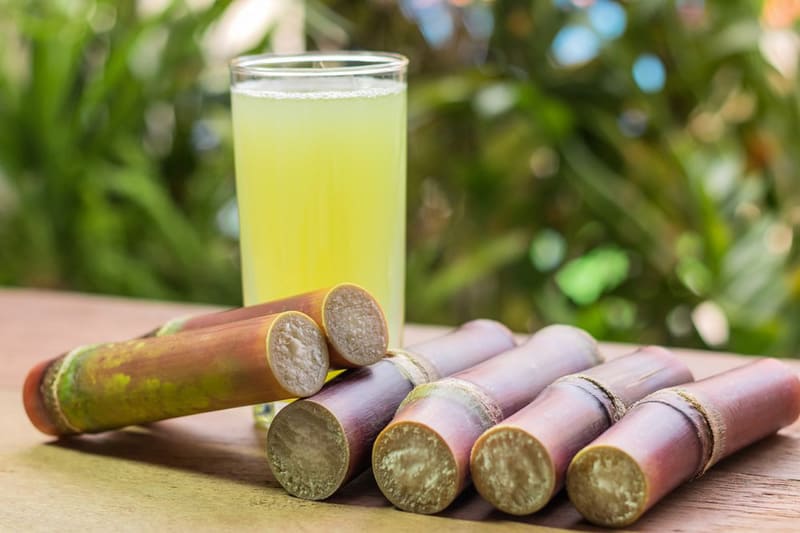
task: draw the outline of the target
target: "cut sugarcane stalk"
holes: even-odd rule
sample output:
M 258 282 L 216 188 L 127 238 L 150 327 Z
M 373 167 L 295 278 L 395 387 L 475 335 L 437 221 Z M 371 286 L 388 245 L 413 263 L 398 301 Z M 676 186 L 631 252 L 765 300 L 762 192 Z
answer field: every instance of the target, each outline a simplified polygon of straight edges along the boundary
M 549 385 L 536 400 L 499 424 L 489 429 L 478 439 L 471 453 L 471 474 L 477 490 L 485 499 L 504 512 L 517 515 L 531 514 L 543 508 L 562 487 L 570 461 L 575 454 L 623 416 L 627 408 L 645 396 L 662 388 L 693 381 L 691 373 L 682 361 L 663 348 L 645 347 L 635 352 L 577 374 L 566 376 Z
M 369 452 L 378 433 L 391 419 L 400 403 L 414 386 L 452 374 L 485 360 L 514 346 L 513 335 L 504 325 L 488 320 L 476 320 L 465 324 L 448 334 L 397 352 L 392 356 L 370 366 L 348 372 L 324 387 L 322 391 L 312 397 L 294 402 L 280 411 L 272 422 L 267 440 L 267 454 L 270 467 L 279 483 L 291 494 L 305 499 L 320 500 L 331 496 L 342 486 L 369 466 Z
M 404 400 L 394 418 L 375 440 L 372 458 L 373 471 L 380 490 L 396 506 L 404 510 L 428 514 L 442 511 L 452 502 L 468 483 L 469 454 L 474 442 L 484 431 L 529 403 L 548 385 L 559 377 L 591 367 L 599 362 L 597 343 L 586 332 L 573 327 L 557 325 L 542 329 L 520 346 L 449 378 L 415 388 Z
M 44 362 L 31 369 L 24 386 L 24 403 L 28 416 L 35 426 L 46 434 L 56 435 L 96 432 L 202 412 L 315 394 L 322 387 L 328 368 L 328 352 L 323 334 L 313 320 L 300 312 L 290 311 L 166 336 L 84 346 L 52 360 Z
M 388 328 L 383 311 L 377 301 L 369 292 L 355 284 L 345 283 L 325 288 L 286 298 L 209 314 L 174 319 L 146 336 L 161 336 L 184 331 L 198 329 L 286 311 L 299 311 L 311 317 L 323 331 L 328 340 L 331 368 L 352 368 L 372 364 L 384 357 L 388 343 Z
M 785 365 L 774 359 L 763 359 L 691 384 L 665 389 L 652 394 L 635 405 L 623 419 L 578 453 L 569 466 L 566 485 L 569 497 L 578 510 L 587 520 L 603 526 L 622 527 L 632 524 L 663 497 L 681 484 L 701 475 L 721 459 L 793 422 L 800 414 L 800 379 Z

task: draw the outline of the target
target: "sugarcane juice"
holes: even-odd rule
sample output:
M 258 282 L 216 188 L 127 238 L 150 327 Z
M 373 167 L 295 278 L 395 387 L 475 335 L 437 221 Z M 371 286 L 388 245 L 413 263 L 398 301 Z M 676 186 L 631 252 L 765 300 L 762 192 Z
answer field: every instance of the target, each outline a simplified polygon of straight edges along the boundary
M 390 331 L 390 345 L 400 345 L 404 309 L 406 161 L 406 92 L 404 83 L 361 77 L 347 77 L 319 80 L 290 79 L 245 81 L 232 89 L 235 164 L 239 218 L 244 302 L 248 304 L 279 298 L 347 281 L 359 284 L 374 294 L 386 312 Z

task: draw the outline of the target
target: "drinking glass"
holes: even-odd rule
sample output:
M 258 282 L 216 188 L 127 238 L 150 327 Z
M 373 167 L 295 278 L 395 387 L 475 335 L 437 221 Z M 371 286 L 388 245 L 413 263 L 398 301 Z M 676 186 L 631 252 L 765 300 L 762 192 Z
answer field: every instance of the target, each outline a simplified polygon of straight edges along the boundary
M 404 305 L 406 175 L 406 58 L 397 54 L 368 52 L 315 52 L 292 55 L 261 55 L 240 57 L 231 62 L 232 113 L 244 304 L 249 305 L 344 282 L 357 283 L 371 292 L 381 304 L 387 316 L 391 345 L 401 345 Z

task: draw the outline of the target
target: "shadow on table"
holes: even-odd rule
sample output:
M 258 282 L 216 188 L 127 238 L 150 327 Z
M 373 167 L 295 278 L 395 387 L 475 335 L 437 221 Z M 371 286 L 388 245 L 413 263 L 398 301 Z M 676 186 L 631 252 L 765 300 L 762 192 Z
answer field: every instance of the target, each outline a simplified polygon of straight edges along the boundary
M 591 525 L 583 521 L 576 509 L 571 505 L 563 492 L 556 497 L 552 502 L 538 513 L 528 516 L 514 516 L 496 510 L 477 493 L 473 487 L 468 487 L 450 507 L 436 516 L 476 521 L 511 521 L 528 524 L 558 528 L 590 530 L 596 530 Z M 387 507 L 391 505 L 382 494 L 377 486 L 371 471 L 366 471 L 326 501 L 330 503 L 376 507 L 383 506 Z
M 53 441 L 50 445 L 102 456 L 112 457 L 189 471 L 261 487 L 279 487 L 268 467 L 264 451 L 266 434 L 252 425 L 249 411 L 239 412 L 217 412 L 95 435 L 89 435 Z M 731 469 L 743 474 L 764 469 L 758 457 L 771 456 L 774 467 L 780 469 L 782 461 L 793 461 L 792 437 L 775 435 L 723 461 L 706 476 L 677 490 L 660 505 L 644 516 L 638 525 L 659 528 L 673 522 L 675 512 L 692 510 L 690 504 L 705 489 L 715 485 L 715 477 L 729 477 Z M 548 506 L 534 515 L 517 517 L 497 511 L 470 487 L 440 516 L 477 521 L 509 521 L 558 528 L 592 530 L 592 526 L 583 521 L 562 491 Z M 372 507 L 389 507 L 389 503 L 379 491 L 371 472 L 367 471 L 355 479 L 327 501 L 334 504 Z M 686 518 L 690 523 L 693 514 L 689 512 Z
M 193 472 L 258 486 L 279 487 L 268 467 L 265 454 L 265 433 L 244 419 L 240 413 L 227 413 L 223 411 L 129 428 L 92 435 L 84 435 L 59 439 L 49 445 L 101 456 L 112 457 Z
M 95 455 L 115 458 L 193 472 L 260 487 L 279 487 L 268 467 L 264 451 L 266 434 L 252 424 L 249 410 L 239 409 L 226 412 L 210 413 L 93 435 L 85 435 L 55 440 L 48 445 Z M 588 527 L 564 496 L 560 496 L 541 512 L 529 517 L 516 517 L 496 511 L 470 487 L 452 506 L 438 515 L 468 520 L 493 521 L 509 521 L 565 528 Z M 326 501 L 334 504 L 372 507 L 391 507 L 374 482 L 371 471 L 366 471 Z

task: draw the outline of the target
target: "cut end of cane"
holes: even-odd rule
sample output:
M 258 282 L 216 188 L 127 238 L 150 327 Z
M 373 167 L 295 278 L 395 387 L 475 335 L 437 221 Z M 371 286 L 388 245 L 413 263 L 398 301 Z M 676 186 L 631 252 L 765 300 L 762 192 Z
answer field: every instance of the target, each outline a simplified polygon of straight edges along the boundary
M 384 357 L 388 346 L 388 328 L 384 313 L 379 304 L 371 294 L 359 286 L 347 283 L 336 286 L 329 292 L 323 305 L 323 325 L 333 351 L 332 355 L 340 357 L 343 361 L 338 362 L 350 367 L 371 365 Z
M 343 484 L 349 465 L 349 449 L 344 430 L 334 415 L 322 406 L 312 401 L 299 400 L 288 405 L 279 412 L 271 424 L 267 439 L 267 456 L 270 467 L 276 479 L 287 492 L 294 496 L 311 500 L 322 500 L 334 494 Z
M 647 496 L 647 486 L 644 474 L 636 461 L 623 451 L 615 447 L 598 445 L 585 448 L 577 454 L 570 465 L 567 476 L 567 491 L 570 499 L 577 509 L 586 519 L 595 524 L 607 527 L 625 527 L 635 522 L 644 513 Z
M 378 437 L 373 448 L 373 472 L 379 488 L 391 503 L 402 510 L 425 514 L 431 514 L 443 511 L 458 495 L 459 485 L 457 462 L 450 449 L 438 433 L 428 427 L 412 422 L 398 422 L 387 427 Z
M 48 435 L 56 436 L 62 433 L 56 424 L 52 421 L 49 408 L 44 400 L 42 390 L 42 386 L 45 374 L 53 362 L 51 359 L 40 363 L 30 370 L 23 385 L 23 402 L 26 413 L 32 424 L 40 431 Z
M 269 363 L 275 377 L 281 386 L 292 396 L 301 397 L 309 396 L 319 391 L 323 385 L 329 366 L 328 351 L 323 333 L 312 319 L 300 312 L 290 311 L 279 314 L 273 322 L 267 336 Z
M 555 485 L 555 468 L 547 450 L 536 438 L 521 429 L 505 426 L 496 426 L 482 435 L 473 447 L 471 459 L 471 474 L 476 488 L 481 496 L 497 508 L 507 513 L 517 515 L 525 515 L 538 511 L 548 503 L 554 493 Z

